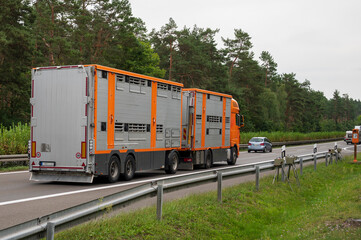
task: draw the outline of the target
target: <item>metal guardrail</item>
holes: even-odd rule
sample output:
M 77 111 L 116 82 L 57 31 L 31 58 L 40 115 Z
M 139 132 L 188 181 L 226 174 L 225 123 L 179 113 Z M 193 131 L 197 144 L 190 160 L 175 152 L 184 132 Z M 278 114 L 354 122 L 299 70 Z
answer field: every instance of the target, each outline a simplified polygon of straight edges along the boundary
M 163 192 L 175 191 L 180 189 L 187 188 L 193 185 L 198 185 L 209 182 L 218 182 L 218 201 L 222 202 L 222 179 L 224 179 L 251 174 L 256 174 L 256 187 L 259 188 L 259 175 L 260 171 L 270 170 L 274 169 L 274 159 L 256 163 L 227 167 L 214 170 L 209 170 L 191 174 L 186 176 L 176 176 L 161 180 L 156 182 L 152 182 L 89 202 L 23 223 L 0 231 L 0 239 L 37 239 L 45 237 L 48 239 L 53 239 L 55 230 L 60 231 L 103 214 L 109 210 L 123 207 L 141 199 L 157 196 L 157 217 L 160 221 L 162 217 Z M 317 159 L 326 157 L 326 167 L 328 163 L 327 158 L 331 157 L 331 164 L 333 155 L 338 160 L 338 153 L 320 152 L 315 154 L 300 155 L 295 162 L 300 164 L 300 174 L 302 176 L 303 162 L 313 160 L 315 164 L 315 170 L 317 163 Z
M 314 143 L 329 142 L 341 140 L 344 138 L 335 138 L 333 139 L 329 139 L 309 140 L 296 141 L 282 142 L 273 142 L 272 145 L 275 146 L 279 146 L 288 145 L 286 146 L 293 145 L 298 145 Z M 5 162 L 24 161 L 28 161 L 28 155 L 26 154 L 18 154 L 14 155 L 0 155 L 0 162 Z M 241 149 L 246 149 L 248 146 L 248 144 L 241 144 L 239 145 Z
M 0 155 L 0 162 L 7 162 L 24 161 L 28 161 L 28 155 L 26 154 L 19 154 L 15 155 Z
M 343 140 L 343 137 L 338 138 L 327 139 L 309 140 L 294 141 L 282 142 L 272 142 L 272 147 L 279 146 L 288 145 L 286 146 L 296 145 L 311 144 L 318 143 L 331 142 Z M 246 149 L 248 146 L 248 144 L 241 144 L 239 145 L 241 149 Z

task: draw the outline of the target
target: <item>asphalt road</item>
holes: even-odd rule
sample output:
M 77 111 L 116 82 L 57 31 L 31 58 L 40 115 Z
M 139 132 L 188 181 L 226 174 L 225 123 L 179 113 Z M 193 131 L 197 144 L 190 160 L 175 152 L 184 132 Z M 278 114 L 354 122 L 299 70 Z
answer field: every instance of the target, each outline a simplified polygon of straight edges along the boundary
M 56 212 L 67 208 L 112 194 L 141 184 L 145 182 L 153 181 L 173 176 L 165 174 L 163 170 L 156 170 L 138 173 L 132 181 L 126 182 L 121 181 L 113 184 L 109 184 L 102 181 L 97 180 L 92 184 L 65 183 L 47 182 L 37 182 L 29 181 L 30 173 L 26 171 L 20 172 L 0 173 L 0 230 L 29 220 Z M 272 153 L 256 153 L 240 152 L 236 165 L 259 162 L 273 159 L 280 156 L 281 148 L 275 148 Z M 311 154 L 313 150 L 313 145 L 304 145 L 302 146 L 286 147 L 286 154 L 295 155 Z M 338 146 L 344 149 L 344 154 L 352 154 L 353 150 L 353 146 L 347 145 L 342 141 L 338 141 Z M 318 152 L 326 151 L 334 146 L 334 142 L 330 143 L 326 143 L 318 144 Z M 196 171 L 205 171 L 202 169 L 191 171 L 178 171 L 176 175 L 183 175 L 192 173 Z M 215 165 L 212 169 L 226 167 L 227 163 Z M 171 193 L 177 196 L 172 198 L 182 197 L 182 191 Z M 206 187 L 200 186 L 195 192 L 205 191 Z

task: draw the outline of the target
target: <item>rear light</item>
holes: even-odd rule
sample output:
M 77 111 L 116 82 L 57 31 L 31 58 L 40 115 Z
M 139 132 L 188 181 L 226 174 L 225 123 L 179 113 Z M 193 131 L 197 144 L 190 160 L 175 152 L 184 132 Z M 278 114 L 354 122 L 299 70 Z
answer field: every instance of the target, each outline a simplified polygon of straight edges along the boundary
M 31 145 L 31 157 L 34 158 L 36 157 L 36 141 L 33 141 Z
M 89 139 L 89 150 L 93 150 L 94 142 L 92 138 L 90 141 Z
M 247 144 L 250 146 L 253 144 L 249 143 Z
M 81 157 L 82 159 L 86 158 L 86 142 L 82 142 L 81 145 Z
M 264 143 L 259 144 L 262 146 L 264 146 Z
M 184 162 L 192 162 L 192 158 L 184 158 Z

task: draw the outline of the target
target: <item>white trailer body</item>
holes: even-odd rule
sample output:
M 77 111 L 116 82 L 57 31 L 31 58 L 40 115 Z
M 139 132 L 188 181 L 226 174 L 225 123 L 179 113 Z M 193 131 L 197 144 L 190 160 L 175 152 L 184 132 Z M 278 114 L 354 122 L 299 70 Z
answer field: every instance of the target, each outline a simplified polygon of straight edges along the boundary
M 177 165 L 169 167 L 171 162 L 168 157 L 177 158 L 172 151 L 180 147 L 181 105 L 181 94 L 182 84 L 97 65 L 71 66 L 37 68 L 32 70 L 31 123 L 30 166 L 31 180 L 44 181 L 92 182 L 95 176 L 106 176 L 110 182 L 117 181 L 122 173 L 127 180 L 133 177 L 135 171 L 164 168 L 168 172 L 173 173 L 176 169 Z
M 31 139 L 30 164 L 31 180 L 58 181 L 90 182 L 93 180 L 92 167 L 93 161 L 90 161 L 88 149 L 87 137 L 89 133 L 89 120 L 88 116 L 90 99 L 88 92 L 88 82 L 94 80 L 90 69 L 83 66 L 66 66 L 64 67 L 53 67 L 33 69 L 32 74 L 31 107 Z

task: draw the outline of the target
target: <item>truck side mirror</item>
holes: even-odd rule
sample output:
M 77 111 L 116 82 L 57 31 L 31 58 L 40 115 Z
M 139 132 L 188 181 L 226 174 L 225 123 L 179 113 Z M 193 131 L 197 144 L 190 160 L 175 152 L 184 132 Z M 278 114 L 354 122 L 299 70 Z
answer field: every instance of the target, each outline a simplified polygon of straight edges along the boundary
M 240 127 L 244 127 L 244 115 L 241 115 L 241 120 Z

